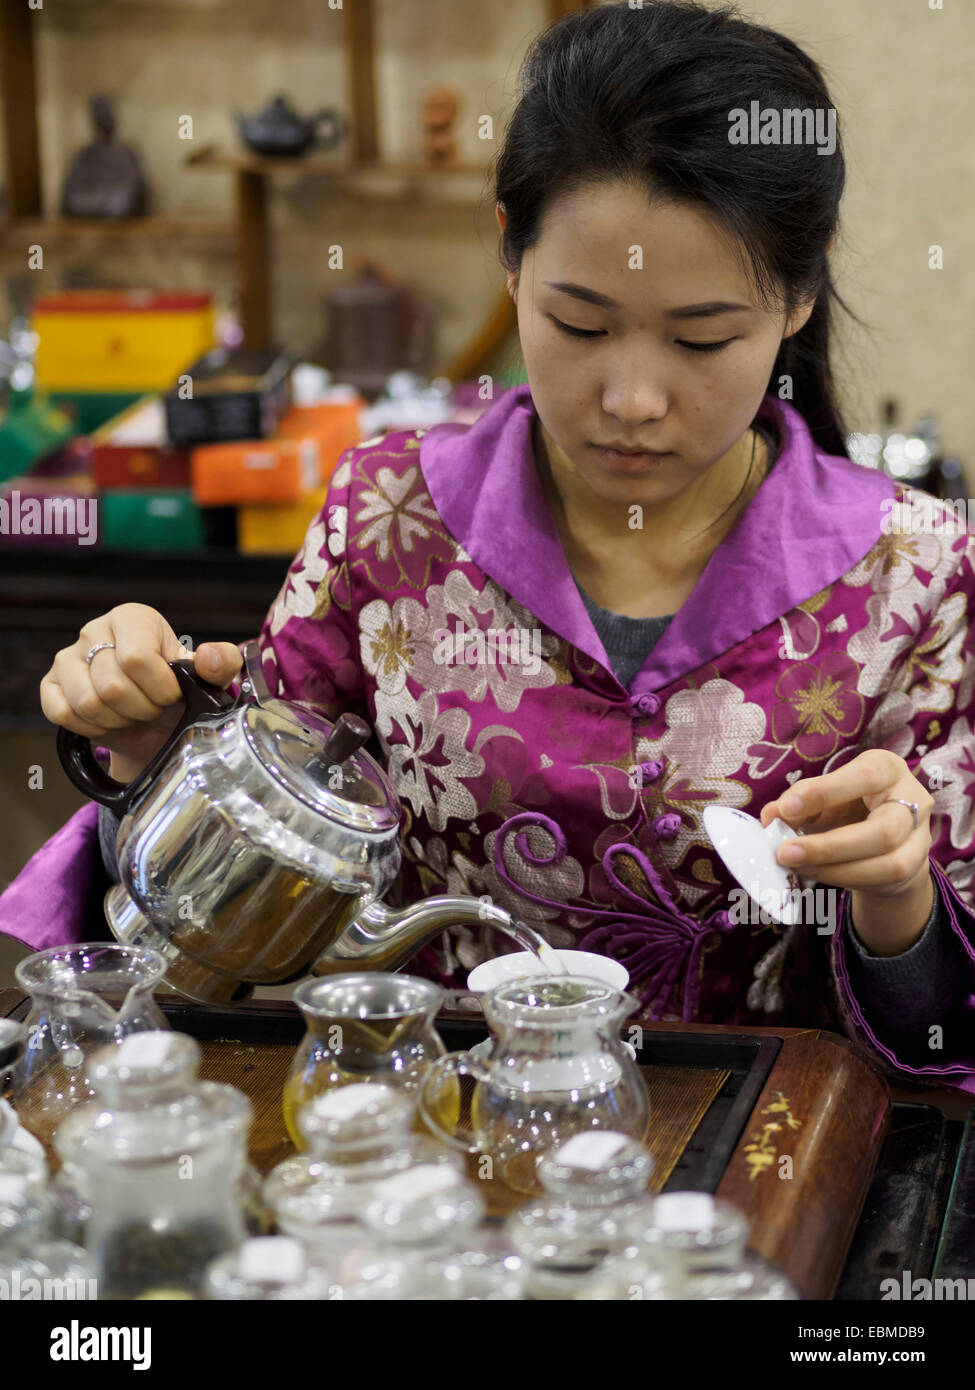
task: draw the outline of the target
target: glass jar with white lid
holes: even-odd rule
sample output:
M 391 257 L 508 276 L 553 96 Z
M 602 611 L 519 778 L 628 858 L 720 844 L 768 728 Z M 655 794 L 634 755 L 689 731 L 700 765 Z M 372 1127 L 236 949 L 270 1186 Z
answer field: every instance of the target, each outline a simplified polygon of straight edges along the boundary
M 222 1301 L 262 1301 L 325 1300 L 341 1296 L 341 1290 L 332 1283 L 326 1270 L 314 1262 L 301 1241 L 285 1236 L 268 1236 L 248 1239 L 240 1247 L 215 1260 L 207 1270 L 204 1292 L 208 1299 Z
M 598 1297 L 662 1300 L 796 1300 L 799 1295 L 790 1280 L 760 1255 L 747 1248 L 750 1224 L 746 1214 L 727 1201 L 705 1192 L 677 1191 L 660 1194 L 654 1199 L 650 1222 L 641 1231 L 639 1243 L 605 1271 L 606 1278 Z
M 46 1179 L 46 1165 L 33 1155 L 7 1147 L 0 1156 L 0 1297 L 12 1301 L 44 1299 L 84 1299 L 94 1296 L 90 1281 L 91 1271 L 84 1249 L 53 1236 L 51 1225 L 53 1207 Z
M 95 1099 L 71 1112 L 54 1133 L 53 1147 L 62 1165 L 53 1182 L 56 1230 L 67 1238 L 83 1244 L 91 1209 L 86 1186 L 83 1156 L 89 1137 L 96 1130 L 104 1134 L 124 1114 L 136 1114 L 169 1105 L 189 1105 L 213 1083 L 198 1080 L 202 1049 L 194 1038 L 179 1032 L 148 1030 L 126 1037 L 120 1044 L 105 1046 L 91 1055 L 89 1073 Z M 247 1230 L 256 1235 L 267 1231 L 271 1219 L 261 1200 L 261 1177 L 246 1157 L 238 1180 L 237 1195 L 244 1213 Z
M 458 1172 L 464 1163 L 460 1156 L 413 1130 L 417 1103 L 407 1091 L 371 1081 L 343 1086 L 319 1095 L 302 1107 L 297 1117 L 308 1149 L 285 1159 L 274 1168 L 264 1182 L 264 1198 L 273 1213 L 278 1232 L 301 1240 L 341 1283 L 343 1258 L 348 1251 L 362 1247 L 367 1238 L 361 1220 L 378 1182 L 421 1163 L 442 1165 Z
M 486 1203 L 477 1188 L 461 1172 L 444 1165 L 422 1164 L 381 1182 L 364 1213 L 363 1222 L 372 1238 L 372 1246 L 349 1261 L 346 1298 L 362 1300 L 511 1300 L 523 1297 L 524 1265 L 501 1231 L 484 1226 Z
M 625 1134 L 603 1130 L 577 1134 L 560 1147 L 539 1157 L 536 1171 L 545 1196 L 517 1209 L 506 1220 L 506 1234 L 526 1265 L 526 1297 L 537 1300 L 587 1299 L 600 1282 L 607 1262 L 622 1255 L 636 1240 L 641 1227 L 650 1225 L 653 1200 L 646 1187 L 655 1167 L 652 1156 L 644 1146 Z

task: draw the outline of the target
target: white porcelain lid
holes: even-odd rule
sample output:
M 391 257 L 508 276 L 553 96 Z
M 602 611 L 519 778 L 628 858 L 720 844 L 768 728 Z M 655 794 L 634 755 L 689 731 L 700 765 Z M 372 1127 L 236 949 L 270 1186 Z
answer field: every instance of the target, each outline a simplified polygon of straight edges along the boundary
M 735 808 L 709 805 L 703 812 L 704 827 L 722 860 L 740 885 L 772 919 L 787 926 L 802 920 L 803 904 L 800 895 L 803 889 L 812 885 L 815 881 L 779 864 L 775 856 L 780 844 L 803 833 L 777 817 L 765 828 L 757 818 Z

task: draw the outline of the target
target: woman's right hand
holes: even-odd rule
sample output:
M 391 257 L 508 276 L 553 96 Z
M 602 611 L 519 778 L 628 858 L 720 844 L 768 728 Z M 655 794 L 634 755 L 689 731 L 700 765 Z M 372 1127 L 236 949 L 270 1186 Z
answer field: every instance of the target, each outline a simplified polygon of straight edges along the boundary
M 207 642 L 192 653 L 184 648 L 163 615 L 145 604 L 125 603 L 85 624 L 75 644 L 59 651 L 40 685 L 42 711 L 49 721 L 97 741 L 112 751 L 111 775 L 121 782 L 130 782 L 157 753 L 180 718 L 185 703 L 169 661 L 192 656 L 198 676 L 225 689 L 243 666 L 241 652 L 231 642 Z M 89 666 L 85 656 L 96 643 L 111 642 L 115 647 L 97 652 Z

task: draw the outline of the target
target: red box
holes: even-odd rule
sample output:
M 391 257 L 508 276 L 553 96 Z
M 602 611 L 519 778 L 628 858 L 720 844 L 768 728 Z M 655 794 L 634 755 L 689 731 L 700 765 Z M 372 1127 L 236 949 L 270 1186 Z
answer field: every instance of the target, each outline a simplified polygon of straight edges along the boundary
M 171 447 L 166 436 L 165 412 L 161 396 L 151 395 L 141 399 L 91 434 L 94 479 L 101 488 L 185 488 L 190 486 L 191 476 L 190 450 Z

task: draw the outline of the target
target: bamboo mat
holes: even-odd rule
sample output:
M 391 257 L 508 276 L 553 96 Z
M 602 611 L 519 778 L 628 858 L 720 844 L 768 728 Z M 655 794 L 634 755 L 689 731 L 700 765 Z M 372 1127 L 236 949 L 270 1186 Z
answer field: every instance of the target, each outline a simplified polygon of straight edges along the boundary
M 246 1093 L 255 1111 L 250 1138 L 251 1158 L 262 1175 L 295 1150 L 286 1132 L 281 1107 L 282 1090 L 296 1050 L 292 1045 L 276 1043 L 243 1043 L 232 1039 L 202 1042 L 202 1078 L 229 1083 Z M 725 1068 L 641 1067 L 650 1099 L 650 1126 L 645 1142 L 657 1165 L 648 1190 L 659 1191 L 665 1184 L 691 1136 L 731 1073 Z M 496 1181 L 478 1183 L 487 1199 L 489 1216 L 501 1216 L 527 1199 Z M 476 1176 L 476 1156 L 470 1160 L 471 1176 Z

